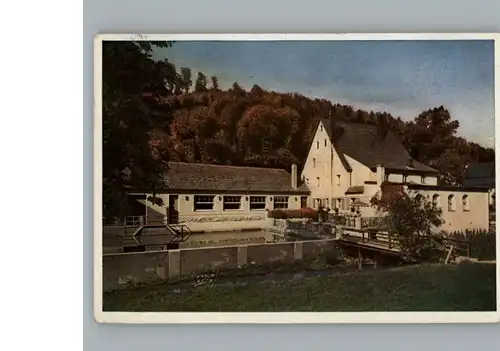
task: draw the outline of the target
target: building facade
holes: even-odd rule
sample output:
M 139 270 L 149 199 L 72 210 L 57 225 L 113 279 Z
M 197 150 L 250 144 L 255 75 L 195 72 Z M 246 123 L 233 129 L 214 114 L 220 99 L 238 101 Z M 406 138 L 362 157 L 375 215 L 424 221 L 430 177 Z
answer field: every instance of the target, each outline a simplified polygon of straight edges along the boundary
M 420 194 L 443 203 L 443 230 L 458 231 L 470 229 L 488 230 L 488 191 L 479 187 L 438 187 L 438 171 L 411 158 L 399 139 L 392 131 L 373 125 L 326 120 L 320 120 L 300 177 L 311 192 L 308 205 L 315 208 L 322 206 L 341 213 L 351 213 L 357 211 L 368 217 L 380 215 L 370 204 L 370 199 L 380 193 L 382 184 L 386 182 L 405 185 L 407 190 L 416 195 Z M 463 200 L 468 206 L 461 206 Z M 448 198 L 453 205 L 448 206 Z
M 267 210 L 281 209 L 299 209 L 306 206 L 309 191 L 304 184 L 298 184 L 297 165 L 293 165 L 290 173 L 281 169 L 201 164 L 174 162 L 169 162 L 165 180 L 165 190 L 155 196 L 162 199 L 162 205 L 158 205 L 146 199 L 152 194 L 146 194 L 139 192 L 130 192 L 129 197 L 141 204 L 144 216 L 150 221 L 164 220 L 169 224 L 185 224 L 192 232 L 206 232 L 240 230 L 259 230 L 265 227 L 265 221 Z

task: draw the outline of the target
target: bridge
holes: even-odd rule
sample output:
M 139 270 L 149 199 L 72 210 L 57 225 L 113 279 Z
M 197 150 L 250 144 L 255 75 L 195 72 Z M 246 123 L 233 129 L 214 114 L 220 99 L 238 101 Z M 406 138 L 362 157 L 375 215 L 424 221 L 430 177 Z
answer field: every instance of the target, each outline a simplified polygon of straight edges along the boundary
M 342 229 L 343 233 L 338 240 L 339 245 L 345 249 L 350 255 L 357 258 L 359 267 L 361 267 L 365 258 L 370 258 L 375 266 L 379 264 L 383 264 L 396 261 L 403 262 L 415 262 L 415 260 L 403 257 L 401 248 L 396 237 L 386 232 L 371 228 L 367 229 L 359 229 L 343 227 Z M 454 256 L 459 255 L 470 258 L 470 244 L 468 241 L 448 238 L 449 239 L 442 239 L 444 244 L 448 247 L 447 256 L 444 263 L 448 263 Z

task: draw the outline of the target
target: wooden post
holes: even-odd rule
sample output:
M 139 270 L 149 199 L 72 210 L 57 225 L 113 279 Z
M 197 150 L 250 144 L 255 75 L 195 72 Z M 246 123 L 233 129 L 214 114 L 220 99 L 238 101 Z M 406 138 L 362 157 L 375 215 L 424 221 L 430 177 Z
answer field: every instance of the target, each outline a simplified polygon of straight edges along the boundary
M 444 263 L 447 264 L 448 264 L 452 253 L 454 249 L 454 245 L 451 245 L 448 252 L 446 259 Z
M 362 267 L 362 260 L 363 258 L 362 257 L 361 250 L 358 246 L 358 268 L 361 269 Z

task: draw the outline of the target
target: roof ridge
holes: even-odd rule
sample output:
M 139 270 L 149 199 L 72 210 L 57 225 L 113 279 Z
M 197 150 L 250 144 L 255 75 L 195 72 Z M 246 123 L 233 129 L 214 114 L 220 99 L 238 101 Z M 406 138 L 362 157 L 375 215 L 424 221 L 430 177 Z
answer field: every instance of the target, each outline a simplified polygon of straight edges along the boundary
M 203 166 L 220 167 L 235 168 L 242 169 L 246 168 L 247 169 L 259 169 L 263 170 L 282 171 L 288 173 L 289 173 L 286 169 L 280 168 L 265 167 L 247 166 L 243 166 L 218 164 L 200 163 L 191 162 L 173 161 L 166 161 L 167 164 L 172 163 L 182 164 L 197 165 Z

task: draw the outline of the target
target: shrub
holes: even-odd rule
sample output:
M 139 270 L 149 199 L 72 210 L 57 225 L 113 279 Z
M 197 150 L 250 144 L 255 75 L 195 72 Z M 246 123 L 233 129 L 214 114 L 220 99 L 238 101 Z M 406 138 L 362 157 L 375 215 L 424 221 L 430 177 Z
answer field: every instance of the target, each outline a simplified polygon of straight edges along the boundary
M 308 208 L 302 208 L 304 209 L 292 210 L 269 210 L 267 214 L 269 218 L 281 219 L 306 218 L 311 219 L 316 221 L 318 218 L 318 213 L 314 209 Z
M 450 235 L 451 239 L 456 239 L 464 241 L 463 243 L 458 242 L 455 244 L 461 248 L 459 249 L 466 250 L 467 248 L 467 242 L 470 246 L 470 256 L 477 259 L 482 260 L 492 260 L 496 259 L 496 233 L 489 231 L 481 231 L 469 230 L 462 232 L 455 232 Z
M 390 191 L 383 187 L 383 192 L 372 198 L 371 203 L 380 211 L 386 213 L 387 224 L 389 233 L 397 237 L 403 256 L 407 258 L 414 258 L 420 260 L 434 260 L 437 256 L 441 255 L 445 248 L 445 244 L 442 235 L 434 232 L 434 228 L 439 227 L 443 222 L 441 209 L 436 206 L 425 198 L 421 196 L 411 196 L 398 188 L 389 188 Z

